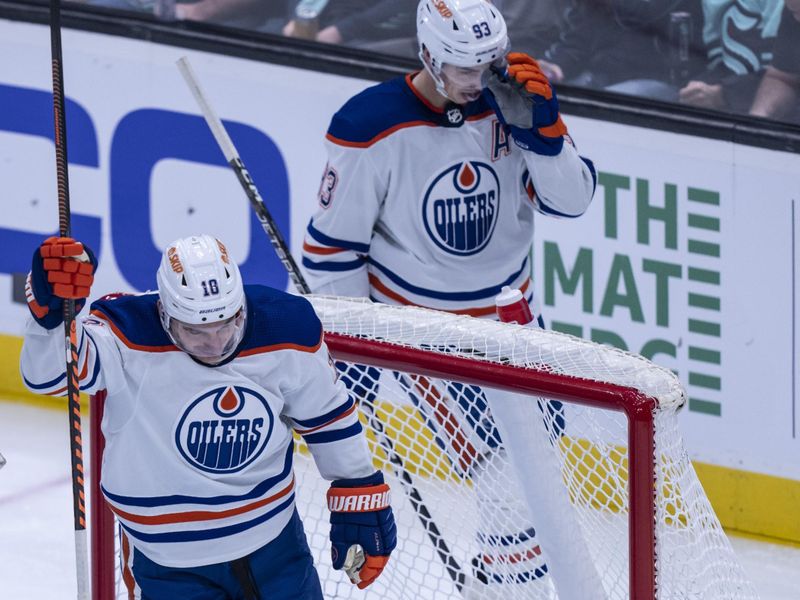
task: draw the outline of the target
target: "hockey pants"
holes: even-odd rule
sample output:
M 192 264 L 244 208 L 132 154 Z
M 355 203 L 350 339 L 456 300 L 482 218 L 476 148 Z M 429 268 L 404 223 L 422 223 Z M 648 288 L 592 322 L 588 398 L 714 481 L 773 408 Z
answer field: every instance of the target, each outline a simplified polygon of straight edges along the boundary
M 143 600 L 323 600 L 320 583 L 306 539 L 299 515 L 295 512 L 286 527 L 274 540 L 242 559 L 233 561 L 189 568 L 172 568 L 159 565 L 134 548 L 132 567 L 133 577 Z

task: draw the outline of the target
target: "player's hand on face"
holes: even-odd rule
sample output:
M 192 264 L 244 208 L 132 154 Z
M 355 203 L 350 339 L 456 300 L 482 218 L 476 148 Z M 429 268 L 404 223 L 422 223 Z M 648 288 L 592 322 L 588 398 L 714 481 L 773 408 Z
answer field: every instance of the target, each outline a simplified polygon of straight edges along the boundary
M 90 293 L 97 262 L 91 250 L 86 246 L 72 238 L 60 237 L 49 237 L 34 252 L 31 271 L 26 285 L 26 293 L 28 304 L 32 314 L 39 324 L 50 330 L 61 324 L 64 299 L 74 299 L 76 312 L 80 311 Z
M 396 545 L 396 528 L 388 497 L 389 487 L 384 482 L 382 473 L 378 471 L 370 477 L 333 481 L 328 494 L 331 528 L 330 536 L 332 561 L 334 569 L 344 570 L 353 583 L 362 589 L 368 586 L 380 575 Z
M 557 98 L 548 78 L 536 60 L 524 53 L 511 53 L 506 57 L 507 63 L 505 69 L 494 66 L 487 84 L 490 91 L 490 99 L 501 122 L 509 127 L 515 142 L 524 149 L 545 155 L 555 155 L 560 153 L 563 143 L 563 137 L 567 130 L 560 116 Z

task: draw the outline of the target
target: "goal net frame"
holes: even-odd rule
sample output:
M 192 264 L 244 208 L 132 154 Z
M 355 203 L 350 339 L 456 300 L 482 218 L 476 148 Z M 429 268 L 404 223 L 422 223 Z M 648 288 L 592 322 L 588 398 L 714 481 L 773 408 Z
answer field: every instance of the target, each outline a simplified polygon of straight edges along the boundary
M 658 401 L 633 388 L 515 366 L 500 364 L 457 356 L 449 356 L 391 343 L 326 332 L 325 341 L 334 359 L 427 376 L 551 398 L 597 408 L 609 409 L 623 413 L 628 420 L 629 510 L 629 579 L 631 598 L 644 599 L 655 598 L 656 582 L 655 503 L 656 499 L 655 468 L 654 416 Z M 90 431 L 91 446 L 90 467 L 90 498 L 91 582 L 94 600 L 109 600 L 115 597 L 115 526 L 113 514 L 105 503 L 100 487 L 102 456 L 104 441 L 100 427 L 105 396 L 103 391 L 93 396 Z
M 404 373 L 419 380 L 459 383 L 489 393 L 495 390 L 513 403 L 486 407 L 496 418 L 520 398 L 525 412 L 527 401 L 560 401 L 573 406 L 573 417 L 583 411 L 623 415 L 613 419 L 624 473 L 613 481 L 622 487 L 616 517 L 625 530 L 610 548 L 620 563 L 613 597 L 651 600 L 678 597 L 687 589 L 680 583 L 677 597 L 672 589 L 674 577 L 684 580 L 683 564 L 700 564 L 704 569 L 694 572 L 691 586 L 725 585 L 725 598 L 741 600 L 757 597 L 744 576 L 693 469 L 679 435 L 676 414 L 685 401 L 685 392 L 674 373 L 639 356 L 563 334 L 422 309 L 374 304 L 366 300 L 308 296 L 323 323 L 325 342 L 333 359 L 356 367 L 367 366 L 395 378 Z M 100 484 L 104 442 L 101 429 L 105 391 L 93 395 L 90 414 L 89 501 L 92 600 L 111 600 L 117 596 L 115 520 L 102 495 Z M 381 468 L 391 470 L 401 485 L 392 485 L 395 509 L 408 516 L 409 501 L 420 520 L 419 497 L 402 462 L 389 456 Z M 364 424 L 377 440 L 376 450 L 391 455 L 393 442 L 382 429 L 384 423 L 371 399 L 363 398 Z M 539 531 L 548 563 L 566 566 L 567 580 L 584 554 L 562 554 L 556 562 L 553 548 L 562 546 L 546 540 L 547 532 Z M 544 490 L 558 480 L 537 469 L 548 462 L 544 459 L 522 464 L 523 476 Z M 305 523 L 317 539 L 317 553 L 325 540 L 324 511 Z M 672 531 L 664 530 L 665 518 L 691 538 L 688 547 Z M 665 491 L 668 487 L 673 508 L 689 512 L 665 513 Z M 558 507 L 582 500 L 550 494 Z M 317 486 L 326 482 L 308 482 L 310 495 L 324 497 Z M 463 597 L 462 582 L 456 582 L 449 564 L 442 565 L 449 576 Z M 551 434 L 549 442 L 539 434 L 540 449 L 557 447 Z M 665 481 L 665 465 L 680 470 L 670 480 Z M 426 533 L 439 551 L 435 524 Z M 603 542 L 603 529 L 584 532 Z M 537 502 L 527 486 L 524 492 L 528 502 Z M 521 447 L 503 438 L 512 453 Z M 667 435 L 672 443 L 668 454 L 663 445 Z M 422 477 L 416 480 L 422 486 L 435 483 Z M 536 527 L 551 528 L 550 517 Z M 565 506 L 563 513 L 569 516 L 576 507 Z M 389 578 L 387 589 L 394 590 L 395 580 Z M 432 445 L 438 441 L 428 437 L 422 443 Z M 303 467 L 311 463 L 306 450 Z M 513 465 L 519 478 L 519 461 Z M 558 508 L 547 513 L 555 518 Z M 440 551 L 437 558 L 448 563 Z M 555 567 L 550 574 L 558 581 Z

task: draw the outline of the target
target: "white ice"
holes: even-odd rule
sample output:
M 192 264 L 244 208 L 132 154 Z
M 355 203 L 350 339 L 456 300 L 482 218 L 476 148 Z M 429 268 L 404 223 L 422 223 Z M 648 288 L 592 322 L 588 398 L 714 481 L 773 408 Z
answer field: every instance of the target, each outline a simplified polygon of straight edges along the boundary
M 76 598 L 71 489 L 67 415 L 64 411 L 46 409 L 0 400 L 0 451 L 9 462 L 0 471 L 0 600 L 55 600 Z M 732 536 L 731 540 L 743 565 L 763 600 L 798 600 L 800 596 L 800 548 L 775 545 Z

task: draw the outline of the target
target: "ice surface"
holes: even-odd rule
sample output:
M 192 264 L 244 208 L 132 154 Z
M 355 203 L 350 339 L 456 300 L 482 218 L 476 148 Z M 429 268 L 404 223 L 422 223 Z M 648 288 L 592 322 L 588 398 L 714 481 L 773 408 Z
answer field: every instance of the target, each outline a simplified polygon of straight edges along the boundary
M 0 600 L 57 600 L 74 598 L 76 594 L 71 489 L 69 466 L 68 422 L 66 412 L 0 400 L 0 452 L 7 460 L 6 466 L 0 470 Z M 797 600 L 800 596 L 800 548 L 769 544 L 747 539 L 732 537 L 733 547 L 763 600 Z

